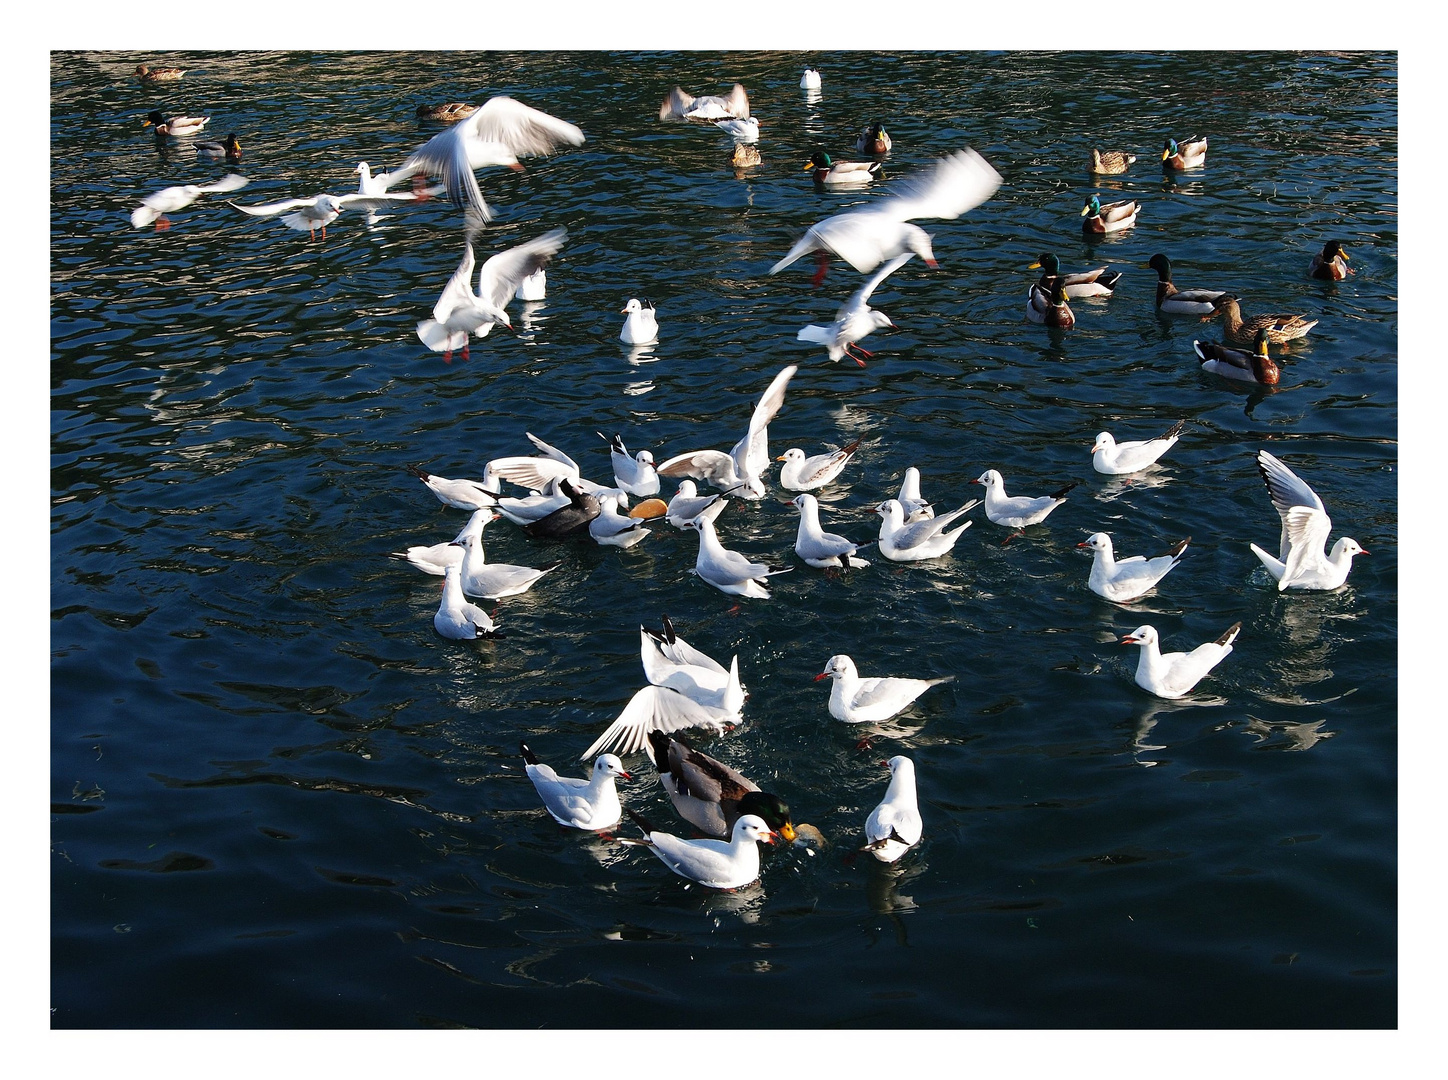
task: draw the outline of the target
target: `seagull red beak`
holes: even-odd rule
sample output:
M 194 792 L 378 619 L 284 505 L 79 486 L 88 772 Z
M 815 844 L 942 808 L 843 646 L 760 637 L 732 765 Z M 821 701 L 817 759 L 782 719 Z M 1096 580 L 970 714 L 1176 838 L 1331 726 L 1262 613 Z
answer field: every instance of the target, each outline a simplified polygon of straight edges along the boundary
M 816 675 L 813 679 L 813 681 L 817 682 L 822 680 L 829 676 L 830 672 L 826 671 Z
M 631 774 L 626 771 L 624 771 L 620 774 L 623 779 L 632 780 L 633 778 Z

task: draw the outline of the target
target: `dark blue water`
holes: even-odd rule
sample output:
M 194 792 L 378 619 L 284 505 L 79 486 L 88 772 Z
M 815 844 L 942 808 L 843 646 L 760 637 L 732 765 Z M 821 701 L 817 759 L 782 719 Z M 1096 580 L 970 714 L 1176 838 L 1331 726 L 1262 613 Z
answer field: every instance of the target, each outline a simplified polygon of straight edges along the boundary
M 182 83 L 148 90 L 130 76 L 142 53 L 52 57 L 51 1002 L 55 1027 L 739 1027 L 729 1002 L 784 1001 L 798 1027 L 1393 1027 L 1397 1021 L 1397 57 L 1276 53 L 1201 55 L 191 54 Z M 527 452 L 526 430 L 564 447 L 602 479 L 605 431 L 662 455 L 733 444 L 768 379 L 790 362 L 802 366 L 770 431 L 773 453 L 863 441 L 832 498 L 834 529 L 864 539 L 909 464 L 945 506 L 988 466 L 1025 494 L 1081 483 L 1046 524 L 1011 542 L 980 513 L 950 558 L 829 578 L 804 566 L 777 580 L 775 599 L 739 604 L 691 576 L 696 541 L 664 527 L 633 551 L 533 541 L 501 521 L 486 534 L 490 560 L 564 564 L 527 595 L 496 604 L 504 639 L 458 644 L 432 632 L 438 584 L 384 553 L 452 537 L 466 515 L 440 506 L 405 468 L 476 477 L 490 457 Z M 824 853 L 769 852 L 759 885 L 727 895 L 687 886 L 646 852 L 558 828 L 541 809 L 515 754 L 520 737 L 557 766 L 569 765 L 642 684 L 637 634 L 667 611 L 689 641 L 723 660 L 737 652 L 750 697 L 740 729 L 700 744 L 787 800 L 831 841 Z M 586 145 L 481 180 L 498 217 L 477 241 L 480 256 L 561 225 L 570 230 L 543 303 L 448 366 L 415 339 L 463 249 L 461 216 L 440 200 L 365 222 L 346 212 L 319 242 L 206 199 L 176 214 L 170 231 L 132 230 L 127 214 L 148 191 L 222 175 L 179 144 L 163 153 L 140 122 L 150 109 L 212 115 L 207 132 L 242 138 L 247 203 L 354 189 L 357 160 L 391 168 L 426 138 L 415 105 L 508 93 L 583 127 Z M 766 273 L 810 223 L 878 193 L 816 194 L 802 166 L 817 145 L 846 157 L 860 126 L 877 117 L 896 140 L 879 193 L 944 153 L 972 144 L 1004 175 L 996 196 L 957 222 L 927 222 L 941 269 L 909 263 L 872 298 L 900 327 L 869 338 L 870 366 L 832 365 L 794 332 L 829 318 L 859 278 L 840 266 L 815 290 L 806 264 Z M 1265 393 L 1201 374 L 1190 344 L 1219 328 L 1155 315 L 1150 254 L 1172 258 L 1180 285 L 1232 289 L 1247 312 L 1302 311 L 1322 320 L 1285 358 L 1282 386 Z M 1339 592 L 1279 595 L 1246 545 L 1275 546 L 1279 524 L 1252 461 L 1264 446 L 1291 464 L 1325 499 L 1335 530 L 1368 548 Z M 873 674 L 956 675 L 863 751 L 812 676 L 839 651 Z M 1121 634 L 1150 621 L 1172 649 L 1193 646 L 1242 621 L 1236 650 L 1187 700 L 1163 703 L 1137 689 Z M 736 177 L 724 134 L 654 120 L 669 87 L 721 93 L 737 78 L 763 121 L 763 167 Z M 1124 608 L 1094 597 L 1077 541 L 1099 529 L 1132 554 L 1192 536 L 1188 557 L 1154 593 Z M 896 752 L 916 760 L 926 838 L 893 869 L 850 857 Z M 1076 303 L 1078 327 L 1062 334 L 1024 321 L 1030 262 L 1049 249 L 1071 270 L 1109 263 L 1125 273 L 1114 298 Z M 1192 426 L 1148 482 L 1119 483 L 1090 470 L 1094 434 L 1149 438 L 1182 417 Z M 763 503 L 732 505 L 719 524 L 728 545 L 789 562 L 797 517 L 774 485 Z M 1081 239 L 1079 209 L 1091 192 L 1143 201 L 1136 228 L 1096 243 Z M 1166 184 L 1155 164 L 1164 135 L 1210 137 L 1207 168 Z M 616 338 L 629 296 L 658 304 L 661 343 L 636 358 Z M 1308 280 L 1307 261 L 1329 237 L 1344 241 L 1358 273 L 1339 285 Z M 641 754 L 624 800 L 659 821 L 674 821 Z M 1138 153 L 1132 172 L 1093 184 L 1084 171 L 1092 144 Z M 805 65 L 822 69 L 823 97 L 811 103 L 796 85 Z

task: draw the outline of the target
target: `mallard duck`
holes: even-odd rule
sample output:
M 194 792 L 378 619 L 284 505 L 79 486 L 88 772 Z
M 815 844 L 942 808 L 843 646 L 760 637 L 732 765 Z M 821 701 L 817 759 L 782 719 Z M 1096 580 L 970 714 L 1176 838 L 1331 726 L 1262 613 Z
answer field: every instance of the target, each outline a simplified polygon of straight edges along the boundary
M 1156 307 L 1158 311 L 1168 314 L 1194 315 L 1210 317 L 1217 313 L 1217 303 L 1229 295 L 1225 290 L 1217 291 L 1198 289 L 1178 289 L 1172 281 L 1172 270 L 1170 260 L 1163 254 L 1157 253 L 1149 259 L 1147 266 L 1157 271 L 1158 277 L 1156 296 Z
M 762 158 L 757 148 L 751 145 L 739 143 L 735 147 L 729 163 L 736 168 L 744 168 L 762 165 Z
M 1056 276 L 1052 280 L 1049 293 L 1039 284 L 1033 284 L 1028 292 L 1027 317 L 1031 322 L 1066 329 L 1072 328 L 1075 322 L 1074 315 L 1066 301 L 1062 279 Z
M 198 159 L 203 160 L 224 160 L 232 164 L 240 163 L 242 156 L 241 145 L 235 134 L 228 134 L 222 142 L 205 141 L 196 143 L 195 147 Z
M 186 69 L 167 66 L 152 68 L 143 63 L 136 66 L 135 75 L 142 84 L 153 85 L 157 83 L 179 81 L 186 73 Z
M 1126 172 L 1128 167 L 1137 160 L 1136 156 L 1122 151 L 1108 151 L 1104 152 L 1093 147 L 1090 167 L 1089 171 L 1094 174 L 1103 175 L 1118 175 Z
M 1082 224 L 1083 232 L 1089 234 L 1104 234 L 1123 230 L 1134 225 L 1140 206 L 1138 202 L 1130 200 L 1124 200 L 1101 205 L 1098 195 L 1093 195 L 1081 212 L 1081 216 L 1085 219 Z
M 757 785 L 729 766 L 691 747 L 681 739 L 661 731 L 649 731 L 646 749 L 658 772 L 660 782 L 680 816 L 706 835 L 721 838 L 729 836 L 736 821 L 743 815 L 756 814 L 791 843 L 796 837 L 788 805 L 778 796 L 761 791 Z
M 479 106 L 463 102 L 452 102 L 433 105 L 426 104 L 418 106 L 415 112 L 419 120 L 430 120 L 448 123 L 453 123 L 470 117 L 478 110 Z
M 857 152 L 880 155 L 889 153 L 893 144 L 891 139 L 883 127 L 881 122 L 877 120 L 865 126 L 856 142 L 855 148 Z
M 1348 257 L 1340 241 L 1332 240 L 1325 244 L 1320 254 L 1314 256 L 1309 267 L 1309 276 L 1317 279 L 1334 281 L 1343 280 L 1354 271 L 1347 265 Z
M 1236 296 L 1226 294 L 1217 302 L 1216 311 L 1225 317 L 1224 339 L 1236 344 L 1248 344 L 1253 343 L 1259 331 L 1265 332 L 1269 341 L 1274 344 L 1280 344 L 1306 335 L 1320 321 L 1303 315 L 1281 314 L 1263 314 L 1243 320 Z
M 1207 149 L 1207 138 L 1193 138 L 1182 141 L 1179 145 L 1175 139 L 1166 138 L 1162 158 L 1162 168 L 1167 171 L 1178 171 L 1196 168 L 1204 165 Z
M 1202 359 L 1202 370 L 1214 373 L 1229 379 L 1266 385 L 1277 385 L 1280 379 L 1280 369 L 1268 354 L 1268 338 L 1265 330 L 1258 332 L 1255 342 L 1255 352 L 1247 352 L 1208 342 L 1193 341 L 1193 347 L 1197 356 Z
M 834 161 L 824 151 L 816 151 L 805 167 L 805 171 L 814 170 L 814 179 L 816 184 L 833 187 L 844 186 L 859 186 L 873 181 L 882 168 L 881 162 L 866 162 Z
M 160 111 L 152 110 L 142 126 L 154 126 L 156 135 L 178 137 L 195 134 L 201 131 L 209 121 L 211 117 L 164 116 Z
M 1064 285 L 1064 292 L 1067 299 L 1111 295 L 1122 273 L 1104 267 L 1085 272 L 1061 275 L 1058 258 L 1051 253 L 1043 253 L 1036 263 L 1030 264 L 1032 269 L 1042 269 L 1042 274 L 1037 284 L 1040 289 L 1049 293 L 1052 279 L 1060 277 Z

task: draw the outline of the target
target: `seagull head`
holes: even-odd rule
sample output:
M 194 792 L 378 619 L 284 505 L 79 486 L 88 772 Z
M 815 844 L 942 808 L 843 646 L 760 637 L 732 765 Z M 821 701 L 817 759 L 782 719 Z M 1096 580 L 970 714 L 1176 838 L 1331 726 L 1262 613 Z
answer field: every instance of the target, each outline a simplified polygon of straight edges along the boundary
M 838 654 L 829 658 L 823 671 L 814 677 L 814 681 L 818 682 L 828 677 L 839 679 L 855 673 L 855 667 L 850 657 L 843 654 Z
M 614 777 L 631 780 L 632 776 L 624 768 L 620 759 L 612 753 L 601 754 L 596 760 L 593 771 L 595 779 L 601 779 L 605 777 Z
M 791 448 L 782 455 L 779 455 L 776 460 L 782 462 L 791 462 L 804 460 L 805 456 L 801 448 Z
M 737 819 L 734 825 L 731 836 L 735 840 L 743 839 L 753 841 L 758 841 L 772 844 L 778 834 L 771 830 L 762 818 L 754 814 L 746 814 Z
M 1088 537 L 1086 540 L 1081 542 L 1076 545 L 1079 549 L 1085 547 L 1097 552 L 1103 551 L 1110 552 L 1112 549 L 1112 544 L 1109 538 L 1105 533 L 1097 532 Z
M 1109 451 L 1115 447 L 1115 441 L 1113 436 L 1108 432 L 1101 432 L 1097 436 L 1091 452 L 1094 454 L 1101 451 Z
M 984 485 L 988 489 L 1000 487 L 1003 482 L 999 472 L 993 469 L 985 471 L 982 475 L 971 482 Z
M 1145 624 L 1120 639 L 1120 644 L 1146 645 L 1156 643 L 1158 639 L 1157 631 L 1150 624 Z

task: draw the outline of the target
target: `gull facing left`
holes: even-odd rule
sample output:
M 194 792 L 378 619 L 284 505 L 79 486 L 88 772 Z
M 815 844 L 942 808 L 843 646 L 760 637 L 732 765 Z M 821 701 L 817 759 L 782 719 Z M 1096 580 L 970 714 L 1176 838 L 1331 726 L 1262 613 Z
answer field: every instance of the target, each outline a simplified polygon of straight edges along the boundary
M 142 201 L 142 205 L 132 212 L 130 218 L 133 227 L 142 228 L 154 222 L 159 230 L 168 227 L 170 223 L 165 215 L 188 206 L 205 194 L 235 191 L 249 183 L 248 178 L 232 173 L 219 180 L 205 185 L 181 185 L 168 187 L 147 196 Z
M 1093 562 L 1088 581 L 1091 591 L 1111 601 L 1122 603 L 1136 599 L 1152 589 L 1167 573 L 1178 565 L 1191 538 L 1187 537 L 1174 545 L 1164 554 L 1150 559 L 1137 555 L 1118 560 L 1114 556 L 1112 541 L 1106 533 L 1096 532 L 1076 546 L 1090 548 L 1093 554 Z
M 997 524 L 1010 527 L 1021 528 L 1041 522 L 1064 501 L 1066 493 L 1078 485 L 1076 481 L 1068 484 L 1049 496 L 1037 497 L 1010 497 L 1005 492 L 1001 475 L 997 470 L 989 469 L 971 483 L 980 483 L 986 488 L 985 509 L 987 518 Z
M 725 593 L 759 599 L 768 599 L 771 595 L 768 577 L 791 571 L 793 567 L 778 567 L 752 561 L 738 552 L 725 548 L 719 540 L 712 519 L 699 515 L 685 524 L 699 533 L 700 545 L 694 572 L 704 581 Z
M 931 687 L 951 681 L 953 676 L 926 680 L 922 679 L 891 677 L 862 678 L 849 655 L 839 654 L 829 658 L 823 671 L 813 678 L 817 682 L 829 677 L 833 679 L 828 707 L 831 715 L 846 723 L 882 723 L 899 714 Z
M 1130 441 L 1118 443 L 1108 431 L 1099 433 L 1092 448 L 1092 464 L 1096 472 L 1109 475 L 1121 475 L 1140 471 L 1155 463 L 1178 441 L 1187 422 L 1183 420 L 1176 423 L 1160 436 L 1149 440 Z
M 283 214 L 282 221 L 289 228 L 300 231 L 308 231 L 310 240 L 316 240 L 316 230 L 321 229 L 321 239 L 326 240 L 326 227 L 340 215 L 343 210 L 352 207 L 371 211 L 388 205 L 418 201 L 418 195 L 411 193 L 389 193 L 378 195 L 355 193 L 341 195 L 319 194 L 311 198 L 294 198 L 273 203 L 245 206 L 228 201 L 228 205 L 248 215 L 256 217 L 273 217 Z
M 800 491 L 810 491 L 825 486 L 836 478 L 859 448 L 860 440 L 856 439 L 840 449 L 826 454 L 806 456 L 800 448 L 791 448 L 775 460 L 783 462 L 780 472 L 780 486 L 789 490 Z
M 1242 628 L 1239 621 L 1214 642 L 1205 643 L 1188 653 L 1160 653 L 1158 632 L 1150 625 L 1143 625 L 1121 639 L 1120 643 L 1141 646 L 1141 653 L 1134 679 L 1138 686 L 1161 698 L 1174 699 L 1184 696 L 1232 651 L 1232 644 Z

